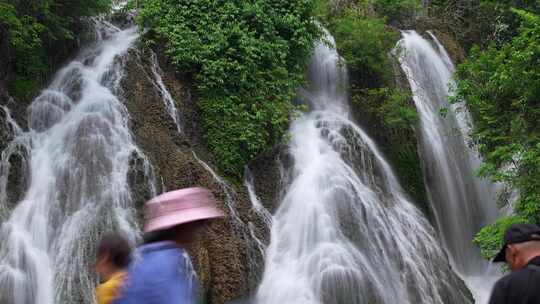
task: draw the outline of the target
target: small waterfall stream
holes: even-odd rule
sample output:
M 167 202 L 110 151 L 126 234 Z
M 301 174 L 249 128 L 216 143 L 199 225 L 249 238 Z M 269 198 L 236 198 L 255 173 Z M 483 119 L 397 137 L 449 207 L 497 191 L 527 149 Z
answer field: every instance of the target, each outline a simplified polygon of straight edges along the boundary
M 434 230 L 408 199 L 391 169 L 371 139 L 349 118 L 346 93 L 347 73 L 338 62 L 339 58 L 334 48 L 320 42 L 316 48 L 309 72 L 311 85 L 303 94 L 313 109 L 293 122 L 290 130 L 292 137 L 289 147 L 294 163 L 284 197 L 273 219 L 270 243 L 267 250 L 264 274 L 256 296 L 256 302 L 261 304 L 304 303 L 368 304 L 379 303 L 471 303 L 467 289 L 449 267 L 448 261 L 436 238 Z
M 155 86 L 156 90 L 160 95 L 164 103 L 167 112 L 173 121 L 179 133 L 182 133 L 181 120 L 180 115 L 176 107 L 176 103 L 174 99 L 169 91 L 162 78 L 163 71 L 159 65 L 157 56 L 155 52 L 151 51 L 150 59 L 151 63 L 151 70 L 153 78 L 151 83 Z
M 498 213 L 495 201 L 495 186 L 475 176 L 474 171 L 480 166 L 481 160 L 476 152 L 468 146 L 468 134 L 471 121 L 465 105 L 461 104 L 449 105 L 448 100 L 454 66 L 446 51 L 434 35 L 430 34 L 432 43 L 413 31 L 406 31 L 398 45 L 401 52 L 400 61 L 409 81 L 413 94 L 414 101 L 420 115 L 421 127 L 421 153 L 424 164 L 428 197 L 434 212 L 439 232 L 442 237 L 445 247 L 449 253 L 453 267 L 465 278 L 480 303 L 486 302 L 490 292 L 490 286 L 498 275 L 490 270 L 486 261 L 481 258 L 479 250 L 471 241 L 483 225 L 494 220 Z M 441 116 L 440 109 L 448 109 L 447 114 Z
M 123 75 L 123 57 L 138 37 L 137 28 L 120 29 L 104 20 L 94 19 L 96 42 L 81 51 L 78 57 L 58 72 L 52 82 L 32 103 L 28 109 L 29 130 L 17 131 L 14 139 L 2 153 L 1 181 L 8 173 L 4 166 L 14 146 L 23 147 L 28 155 L 29 181 L 24 197 L 9 214 L 0 229 L 0 304 L 13 304 L 93 303 L 95 282 L 89 268 L 94 256 L 93 247 L 104 230 L 121 230 L 133 240 L 137 238 L 137 229 L 132 212 L 132 200 L 127 177 L 131 157 L 145 158 L 132 139 L 127 125 L 128 115 L 121 101 L 122 92 L 120 82 Z
M 259 274 L 262 267 L 262 261 L 264 258 L 264 243 L 257 235 L 255 231 L 256 230 L 252 222 L 245 223 L 238 211 L 238 193 L 220 176 L 205 162 L 199 158 L 195 152 L 193 152 L 193 157 L 212 177 L 219 186 L 225 195 L 225 200 L 224 202 L 228 210 L 229 221 L 232 225 L 233 231 L 237 238 L 242 241 L 242 245 L 245 246 L 245 251 L 247 259 L 246 262 L 248 270 L 248 285 L 255 285 L 259 280 Z M 255 212 L 262 221 L 265 219 L 254 209 Z M 249 290 L 255 286 L 248 286 Z M 245 190 L 249 191 L 249 187 Z

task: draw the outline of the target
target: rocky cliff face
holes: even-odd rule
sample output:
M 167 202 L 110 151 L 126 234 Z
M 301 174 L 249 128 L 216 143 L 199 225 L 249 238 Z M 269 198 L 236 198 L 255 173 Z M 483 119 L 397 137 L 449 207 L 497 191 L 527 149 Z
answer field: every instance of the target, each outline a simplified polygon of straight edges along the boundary
M 123 86 L 125 90 L 125 104 L 130 114 L 131 129 L 137 142 L 151 162 L 158 185 L 169 190 L 195 186 L 202 186 L 211 189 L 222 204 L 222 208 L 228 215 L 227 219 L 214 222 L 209 228 L 208 237 L 197 244 L 190 250 L 207 296 L 207 303 L 224 303 L 249 294 L 261 270 L 261 254 L 252 247 L 252 240 L 247 226 L 252 223 L 254 234 L 263 239 L 267 237 L 262 224 L 252 210 L 248 195 L 243 186 L 225 182 L 216 177 L 199 159 L 205 159 L 211 164 L 208 154 L 201 142 L 198 113 L 189 80 L 179 78 L 165 60 L 159 60 L 163 71 L 161 76 L 175 101 L 181 118 L 182 132 L 179 133 L 163 102 L 162 97 L 155 86 L 151 69 L 150 49 L 131 50 L 126 66 L 126 74 L 123 80 Z M 135 159 L 131 177 L 137 208 L 141 209 L 145 201 L 150 198 L 150 192 L 146 190 Z

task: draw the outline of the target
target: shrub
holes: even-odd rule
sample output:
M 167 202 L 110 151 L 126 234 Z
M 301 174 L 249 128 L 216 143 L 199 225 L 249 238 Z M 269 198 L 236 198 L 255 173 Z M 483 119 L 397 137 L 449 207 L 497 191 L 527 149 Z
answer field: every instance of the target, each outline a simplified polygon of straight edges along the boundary
M 374 0 L 373 5 L 376 12 L 381 16 L 385 17 L 388 21 L 393 22 L 393 21 L 402 23 L 408 21 L 413 20 L 418 13 L 422 10 L 422 4 L 417 0 Z
M 489 176 L 495 181 L 502 182 L 519 191 L 519 198 L 515 204 L 516 220 L 526 220 L 532 222 L 540 222 L 540 124 L 540 103 L 540 17 L 523 11 L 516 11 L 524 21 L 518 36 L 501 46 L 493 45 L 483 51 L 478 48 L 474 48 L 469 59 L 458 68 L 457 100 L 466 100 L 474 121 L 472 136 L 485 161 L 479 172 L 483 176 Z M 493 241 L 486 236 L 496 230 L 500 238 L 503 221 L 499 221 L 492 226 L 485 227 L 476 239 L 488 257 Z
M 144 0 L 141 5 L 138 21 L 142 26 L 151 30 L 148 40 L 156 39 L 165 43 L 166 53 L 179 72 L 193 75 L 198 95 L 206 141 L 221 170 L 232 176 L 238 176 L 242 174 L 247 161 L 270 146 L 280 142 L 287 128 L 292 107 L 290 101 L 296 90 L 302 83 L 305 70 L 315 42 L 321 32 L 312 19 L 314 3 L 308 0 L 271 0 L 239 1 L 229 0 L 221 1 L 199 0 Z
M 399 38 L 399 33 L 389 30 L 385 23 L 384 19 L 373 17 L 365 16 L 353 9 L 347 9 L 341 15 L 334 18 L 331 23 L 331 30 L 335 37 L 338 51 L 345 60 L 351 72 L 360 77 L 359 81 L 363 87 L 378 87 L 388 80 L 392 78 L 392 65 L 389 57 L 389 53 L 393 48 Z
M 0 33 L 6 33 L 9 47 L 9 54 L 4 54 L 10 57 L 9 63 L 13 68 L 16 75 L 9 85 L 12 92 L 16 97 L 27 97 L 36 91 L 50 69 L 50 62 L 57 48 L 66 42 L 74 39 L 74 28 L 80 18 L 108 11 L 112 0 L 94 0 L 90 1 L 80 0 L 73 1 L 37 0 L 20 1 L 10 0 L 0 0 Z
M 365 106 L 366 111 L 370 112 L 384 124 L 388 128 L 409 128 L 417 123 L 418 117 L 415 106 L 411 102 L 411 93 L 396 88 L 382 87 L 383 88 L 373 89 L 355 90 L 353 97 L 353 102 L 361 104 Z

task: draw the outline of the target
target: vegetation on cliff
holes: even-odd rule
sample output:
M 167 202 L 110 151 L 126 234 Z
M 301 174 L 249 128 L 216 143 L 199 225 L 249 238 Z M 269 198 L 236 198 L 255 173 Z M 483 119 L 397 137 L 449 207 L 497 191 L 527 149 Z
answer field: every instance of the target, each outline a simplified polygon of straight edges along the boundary
M 47 0 L 0 0 L 0 35 L 2 39 L 0 43 L 5 44 L 5 48 L 0 55 L 4 57 L 5 62 L 13 72 L 13 77 L 8 78 L 11 94 L 17 97 L 29 97 L 37 90 L 51 71 L 53 65 L 58 59 L 59 53 L 65 53 L 66 44 L 73 43 L 76 38 L 74 30 L 79 28 L 79 20 L 84 17 L 92 16 L 110 10 L 111 0 L 79 0 L 69 1 Z
M 495 42 L 483 50 L 478 47 L 473 48 L 467 61 L 458 68 L 457 99 L 466 101 L 474 120 L 474 126 L 472 135 L 476 145 L 484 157 L 484 163 L 479 172 L 480 175 L 491 177 L 494 181 L 503 182 L 519 193 L 519 197 L 513 205 L 514 214 L 500 219 L 494 224 L 483 229 L 474 240 L 481 246 L 484 256 L 491 258 L 502 244 L 502 235 L 509 224 L 517 222 L 540 222 L 540 127 L 538 123 L 540 119 L 540 16 L 521 10 L 511 11 L 523 21 L 517 35 L 507 42 L 501 45 Z
M 370 112 L 381 121 L 384 126 L 390 128 L 411 128 L 417 121 L 418 117 L 414 105 L 409 102 L 411 95 L 408 91 L 395 87 L 395 78 L 392 59 L 390 54 L 395 47 L 397 42 L 400 37 L 399 32 L 391 28 L 386 23 L 388 19 L 370 15 L 365 13 L 366 9 L 355 8 L 348 8 L 329 20 L 329 26 L 335 38 L 339 53 L 343 57 L 352 76 L 352 102 L 364 104 L 366 112 Z M 373 3 L 377 7 L 378 1 Z
M 201 112 L 206 141 L 221 170 L 229 176 L 241 176 L 248 161 L 258 154 L 281 141 L 288 126 L 293 107 L 291 101 L 298 87 L 303 83 L 305 70 L 315 42 L 320 36 L 320 30 L 312 18 L 314 6 L 313 1 L 305 0 L 209 1 L 205 0 L 189 1 L 155 0 L 140 1 L 140 12 L 138 20 L 143 27 L 151 30 L 147 38 L 150 43 L 153 39 L 165 44 L 167 54 L 180 73 L 191 75 L 194 79 L 199 99 L 198 104 Z
M 512 12 L 512 8 L 523 9 L 539 12 L 540 8 L 540 2 L 535 0 L 433 0 L 429 1 L 430 21 L 430 26 L 435 27 L 456 37 L 463 47 L 468 50 L 475 45 L 484 48 L 491 44 L 496 44 L 500 45 L 510 41 L 518 32 L 521 21 L 518 15 Z

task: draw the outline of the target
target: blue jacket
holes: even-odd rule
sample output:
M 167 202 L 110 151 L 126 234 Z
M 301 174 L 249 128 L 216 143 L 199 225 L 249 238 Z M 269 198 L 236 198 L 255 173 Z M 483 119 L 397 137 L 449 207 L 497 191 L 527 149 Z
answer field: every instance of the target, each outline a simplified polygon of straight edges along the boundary
M 198 285 L 196 275 L 191 265 L 191 261 L 185 250 L 172 242 L 165 241 L 142 245 L 137 250 L 136 259 L 129 268 L 126 280 L 120 293 L 120 297 L 113 302 L 116 304 L 195 304 L 197 300 L 197 289 Z

